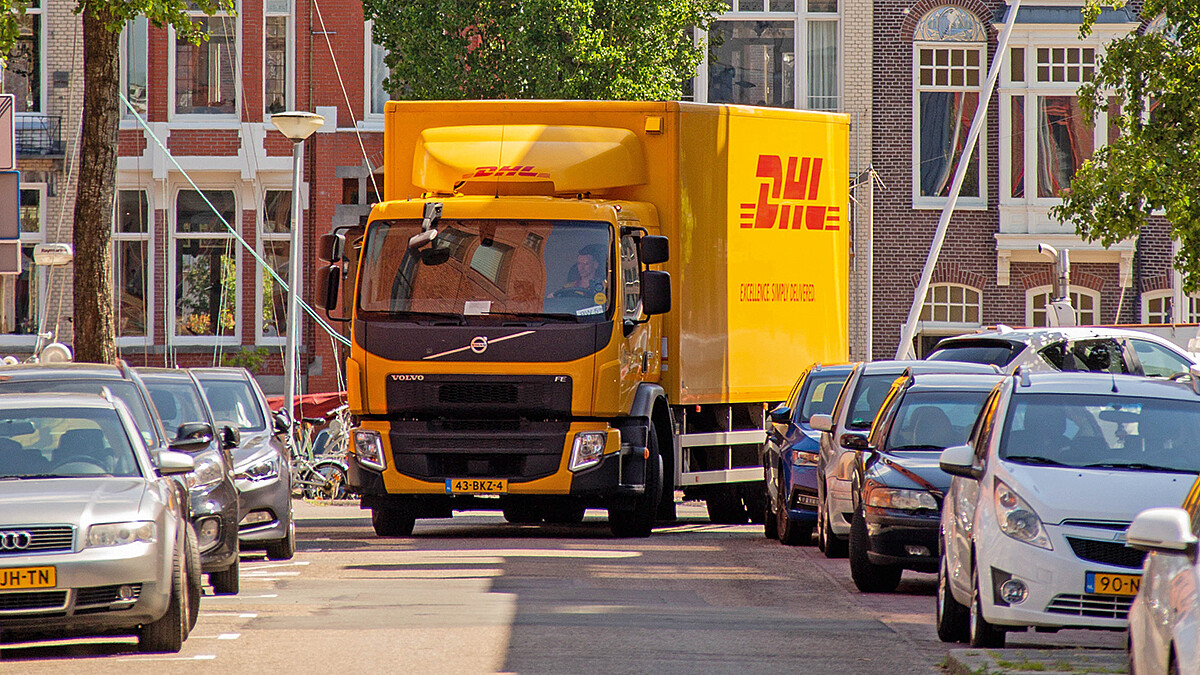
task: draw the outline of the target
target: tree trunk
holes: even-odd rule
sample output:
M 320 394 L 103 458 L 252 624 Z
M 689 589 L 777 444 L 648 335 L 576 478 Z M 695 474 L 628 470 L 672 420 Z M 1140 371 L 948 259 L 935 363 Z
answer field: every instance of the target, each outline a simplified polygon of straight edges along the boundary
M 114 205 L 119 119 L 119 34 L 106 28 L 108 12 L 103 2 L 84 2 L 83 18 L 84 66 L 84 96 L 76 197 L 74 211 L 74 339 L 75 361 L 98 363 L 116 363 L 113 300 L 111 233 Z

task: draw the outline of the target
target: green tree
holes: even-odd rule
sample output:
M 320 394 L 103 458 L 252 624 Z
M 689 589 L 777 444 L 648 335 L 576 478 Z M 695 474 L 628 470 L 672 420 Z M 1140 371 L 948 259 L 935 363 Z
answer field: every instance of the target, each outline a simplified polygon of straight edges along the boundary
M 1082 238 L 1108 245 L 1137 236 L 1152 214 L 1163 213 L 1182 246 L 1174 264 L 1184 275 L 1185 289 L 1195 290 L 1200 280 L 1200 106 L 1200 11 L 1195 0 L 1145 0 L 1142 9 L 1144 18 L 1166 17 L 1161 29 L 1130 33 L 1109 43 L 1094 80 L 1083 85 L 1079 92 L 1088 115 L 1110 106 L 1110 96 L 1120 113 L 1109 117 L 1122 133 L 1117 140 L 1100 149 L 1079 169 L 1052 215 L 1074 225 Z M 1080 36 L 1087 37 L 1100 14 L 1101 1 L 1088 0 Z
M 112 363 L 116 358 L 113 310 L 112 259 L 110 238 L 114 204 L 118 128 L 120 117 L 119 85 L 120 79 L 119 38 L 126 22 L 140 15 L 157 27 L 173 26 L 178 38 L 196 43 L 208 38 L 188 17 L 189 4 L 211 15 L 219 11 L 235 12 L 234 0 L 78 0 L 74 11 L 83 17 L 83 104 L 73 232 L 74 260 L 74 356 L 78 361 Z M 7 54 L 18 32 L 18 25 L 25 6 L 24 0 L 0 0 L 0 54 Z
M 716 15 L 728 9 L 726 0 L 408 0 L 363 0 L 364 12 L 373 22 L 374 40 L 388 51 L 385 61 L 391 73 L 385 87 L 400 99 L 569 99 L 669 100 L 680 98 L 683 81 L 691 78 L 706 49 L 694 41 L 692 27 L 708 30 Z

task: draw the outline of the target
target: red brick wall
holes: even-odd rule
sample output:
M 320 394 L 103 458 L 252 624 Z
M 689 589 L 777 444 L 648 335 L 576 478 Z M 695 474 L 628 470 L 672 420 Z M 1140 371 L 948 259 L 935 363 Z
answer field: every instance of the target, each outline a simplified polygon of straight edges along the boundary
M 128 129 L 118 131 L 118 156 L 141 156 L 144 152 L 147 146 L 147 140 L 142 129 Z
M 173 129 L 167 140 L 167 147 L 174 156 L 236 156 L 240 147 L 240 132 L 235 129 Z

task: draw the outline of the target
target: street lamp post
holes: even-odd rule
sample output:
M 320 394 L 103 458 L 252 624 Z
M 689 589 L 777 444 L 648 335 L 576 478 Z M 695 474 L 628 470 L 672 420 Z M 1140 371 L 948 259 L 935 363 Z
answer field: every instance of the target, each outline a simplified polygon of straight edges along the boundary
M 302 214 L 300 193 L 303 141 L 324 124 L 324 118 L 313 113 L 298 111 L 289 111 L 272 115 L 272 123 L 282 134 L 293 141 L 293 168 L 289 270 L 287 282 L 289 289 L 286 332 L 284 397 L 288 404 L 289 438 L 295 439 L 295 407 L 297 391 L 297 376 L 299 363 L 300 321 L 300 293 L 302 269 Z

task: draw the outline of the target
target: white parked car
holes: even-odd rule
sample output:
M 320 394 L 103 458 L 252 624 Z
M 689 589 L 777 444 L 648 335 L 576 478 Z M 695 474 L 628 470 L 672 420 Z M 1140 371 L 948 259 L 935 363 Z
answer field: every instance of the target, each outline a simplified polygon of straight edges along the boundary
M 1200 453 L 1195 452 L 1195 439 L 1200 437 L 1200 394 L 1181 382 L 1103 373 L 1020 373 L 1002 380 L 986 403 L 968 444 L 945 449 L 939 464 L 954 476 L 942 510 L 937 612 L 938 635 L 945 641 L 969 641 L 976 647 L 1002 647 L 1006 632 L 1034 628 L 1053 631 L 1062 628 L 1123 629 L 1141 577 L 1143 553 L 1125 545 L 1125 532 L 1135 514 L 1149 507 L 1181 504 L 1200 471 Z
M 1182 508 L 1167 507 L 1150 509 L 1138 515 L 1129 528 L 1127 539 L 1129 545 L 1148 552 L 1139 591 L 1130 610 L 1129 627 L 1130 672 L 1138 675 L 1176 673 L 1195 674 L 1200 672 L 1200 577 L 1196 556 L 1200 518 L 1200 481 L 1196 483 Z

